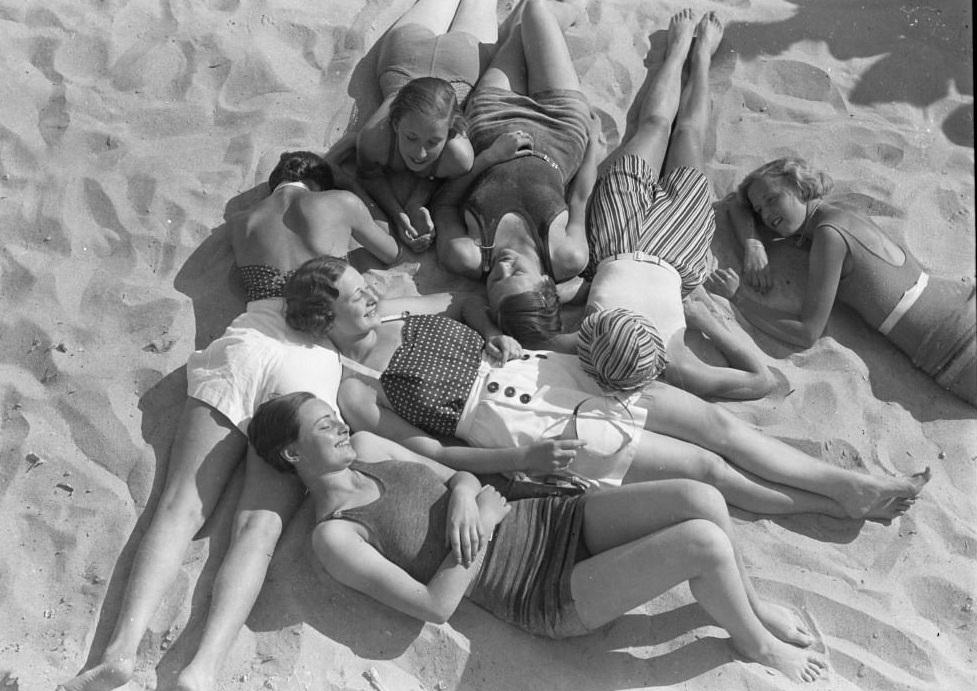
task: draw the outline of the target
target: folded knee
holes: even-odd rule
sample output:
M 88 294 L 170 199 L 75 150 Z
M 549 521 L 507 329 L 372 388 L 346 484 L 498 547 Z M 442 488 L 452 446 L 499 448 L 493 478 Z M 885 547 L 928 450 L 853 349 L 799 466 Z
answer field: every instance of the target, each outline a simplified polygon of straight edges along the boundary
M 732 544 L 728 536 L 722 528 L 712 521 L 701 519 L 696 519 L 688 522 L 688 535 L 686 539 L 686 549 L 688 554 L 704 569 L 735 561 L 735 556 Z

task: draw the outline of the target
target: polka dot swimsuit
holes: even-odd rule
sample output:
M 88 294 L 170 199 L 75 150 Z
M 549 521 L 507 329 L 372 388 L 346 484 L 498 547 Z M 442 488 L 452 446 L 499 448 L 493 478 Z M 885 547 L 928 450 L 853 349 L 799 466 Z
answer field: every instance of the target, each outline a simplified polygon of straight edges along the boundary
M 239 272 L 246 289 L 248 301 L 260 300 L 268 298 L 283 297 L 284 285 L 294 271 L 284 272 L 270 265 L 258 264 L 260 265 L 248 265 L 239 267 Z
M 479 369 L 484 341 L 476 331 L 453 319 L 437 315 L 406 316 L 402 331 L 402 343 L 394 353 L 379 380 L 392 407 L 405 420 L 432 435 L 453 436 Z

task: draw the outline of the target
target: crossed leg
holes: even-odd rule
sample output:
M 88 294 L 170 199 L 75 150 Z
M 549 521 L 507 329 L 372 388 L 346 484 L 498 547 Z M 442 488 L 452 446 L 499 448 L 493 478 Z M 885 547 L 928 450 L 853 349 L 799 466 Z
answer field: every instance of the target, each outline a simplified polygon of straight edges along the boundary
M 692 449 L 674 444 L 660 452 L 660 441 L 643 437 L 631 468 L 624 480 L 629 482 L 674 477 L 691 477 L 715 484 L 734 505 L 751 511 L 780 513 L 814 511 L 828 515 L 886 522 L 904 513 L 929 479 L 929 470 L 909 476 L 888 477 L 850 471 L 812 457 L 785 443 L 764 434 L 720 407 L 657 380 L 647 387 L 639 404 L 648 411 L 645 430 L 689 443 Z M 735 473 L 716 457 L 722 457 L 740 471 Z

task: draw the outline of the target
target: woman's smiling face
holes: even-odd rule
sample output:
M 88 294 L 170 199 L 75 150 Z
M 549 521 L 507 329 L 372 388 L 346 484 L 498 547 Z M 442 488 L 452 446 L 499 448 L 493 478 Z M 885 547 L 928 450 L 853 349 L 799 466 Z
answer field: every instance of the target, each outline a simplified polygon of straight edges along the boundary
M 343 469 L 355 458 L 355 453 L 350 443 L 349 428 L 337 417 L 333 408 L 320 399 L 311 399 L 302 404 L 298 410 L 299 433 L 298 438 L 291 446 L 293 451 L 302 461 L 320 463 L 330 469 Z
M 338 294 L 331 304 L 334 318 L 329 330 L 334 329 L 341 333 L 357 334 L 366 332 L 378 326 L 380 322 L 377 313 L 378 298 L 361 273 L 349 266 L 334 284 Z
M 795 191 L 785 184 L 761 178 L 751 184 L 747 194 L 751 207 L 767 228 L 784 237 L 790 236 L 801 230 L 807 215 L 807 207 Z
M 407 168 L 413 172 L 419 172 L 425 169 L 440 157 L 448 138 L 450 127 L 449 118 L 435 119 L 420 113 L 411 112 L 403 115 L 395 126 L 396 137 L 398 150 Z

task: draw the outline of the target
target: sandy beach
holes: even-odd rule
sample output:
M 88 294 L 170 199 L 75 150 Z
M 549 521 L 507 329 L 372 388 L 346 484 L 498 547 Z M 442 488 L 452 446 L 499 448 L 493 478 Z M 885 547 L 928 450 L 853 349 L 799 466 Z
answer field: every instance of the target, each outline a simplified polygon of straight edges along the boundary
M 111 632 L 132 559 L 165 480 L 169 448 L 186 394 L 186 357 L 217 337 L 246 304 L 223 222 L 229 213 L 262 197 L 268 173 L 284 149 L 326 150 L 380 102 L 373 71 L 376 41 L 411 0 L 303 2 L 288 0 L 0 0 L 0 488 L 0 690 L 48 691 L 98 658 Z M 765 431 L 839 466 L 880 474 L 905 474 L 932 467 L 933 478 L 909 514 L 887 526 L 808 515 L 772 519 L 735 511 L 737 537 L 761 595 L 801 610 L 830 660 L 831 672 L 815 689 L 977 689 L 977 410 L 942 390 L 847 308 L 836 307 L 824 337 L 808 350 L 785 345 L 740 322 L 786 382 L 776 394 L 761 401 L 721 404 Z M 799 154 L 832 174 L 839 193 L 864 207 L 880 225 L 902 235 L 929 271 L 956 278 L 975 276 L 972 8 L 962 0 L 725 0 L 696 0 L 695 12 L 716 11 L 727 26 L 711 75 L 714 101 L 706 170 L 719 199 L 749 170 L 778 155 Z M 448 625 L 423 625 L 315 573 L 308 556 L 311 507 L 306 503 L 284 533 L 257 605 L 220 672 L 218 690 L 448 690 L 791 689 L 787 679 L 739 659 L 683 585 L 587 637 L 560 642 L 531 637 L 465 602 Z M 566 35 L 584 89 L 600 116 L 609 147 L 619 143 L 646 67 L 660 64 L 669 16 L 690 3 L 635 0 L 587 0 L 584 14 Z M 142 641 L 135 678 L 124 689 L 168 689 L 196 647 L 241 484 L 238 476 L 188 552 L 179 576 Z M 371 275 L 393 296 L 473 287 L 441 270 L 432 251 Z M 805 255 L 783 243 L 772 253 L 779 304 L 797 304 L 805 278 Z M 729 229 L 720 223 L 713 249 L 720 266 L 738 265 Z M 500 19 L 515 0 L 499 0 Z

